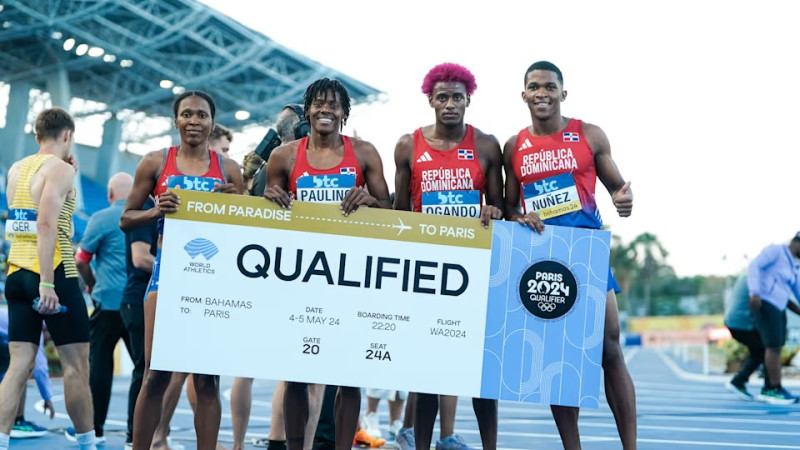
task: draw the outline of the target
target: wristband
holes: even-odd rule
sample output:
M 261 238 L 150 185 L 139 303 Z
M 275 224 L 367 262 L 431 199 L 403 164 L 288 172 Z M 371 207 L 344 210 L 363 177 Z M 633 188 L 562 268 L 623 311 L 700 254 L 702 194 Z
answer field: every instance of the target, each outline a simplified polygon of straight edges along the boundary
M 41 282 L 39 284 L 40 287 L 55 288 L 55 286 L 53 283 Z

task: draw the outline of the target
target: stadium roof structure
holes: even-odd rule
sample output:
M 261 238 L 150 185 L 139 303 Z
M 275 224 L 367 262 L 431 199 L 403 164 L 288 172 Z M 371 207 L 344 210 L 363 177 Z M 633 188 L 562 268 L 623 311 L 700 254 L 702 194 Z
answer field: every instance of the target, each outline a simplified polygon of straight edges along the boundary
M 193 0 L 1 0 L 0 5 L 0 80 L 10 84 L 23 80 L 44 89 L 47 77 L 63 68 L 66 72 L 71 96 L 99 103 L 94 110 L 72 111 L 77 116 L 126 110 L 140 111 L 150 116 L 162 116 L 171 111 L 174 95 L 186 89 L 202 89 L 212 94 L 217 104 L 217 121 L 237 129 L 251 122 L 271 122 L 286 103 L 301 101 L 305 88 L 314 80 L 325 77 L 339 79 L 348 89 L 354 103 L 373 101 L 381 92 L 376 89 L 303 56 L 240 24 L 227 16 Z

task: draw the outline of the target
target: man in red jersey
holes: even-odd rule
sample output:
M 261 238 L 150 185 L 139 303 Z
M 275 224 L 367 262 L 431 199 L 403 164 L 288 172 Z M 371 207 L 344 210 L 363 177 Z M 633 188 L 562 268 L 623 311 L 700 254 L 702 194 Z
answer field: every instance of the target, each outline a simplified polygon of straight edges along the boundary
M 464 122 L 464 115 L 476 86 L 473 73 L 458 64 L 444 63 L 432 68 L 424 79 L 422 89 L 435 113 L 435 123 L 421 128 L 400 138 L 395 149 L 396 176 L 395 209 L 427 213 L 479 218 L 484 226 L 488 226 L 489 219 L 502 219 L 502 157 L 497 139 Z M 435 446 L 437 450 L 470 449 L 462 438 L 454 433 L 455 414 L 457 397 L 417 392 L 414 423 L 416 447 L 428 449 L 432 440 L 433 429 L 437 412 L 441 409 L 441 435 Z M 473 398 L 473 407 L 478 421 L 484 450 L 496 449 L 497 433 L 497 400 Z M 398 445 L 406 445 L 408 430 L 402 428 L 397 437 Z
M 560 69 L 550 62 L 540 61 L 531 65 L 525 73 L 522 99 L 528 106 L 533 124 L 508 139 L 504 147 L 505 183 L 505 212 L 507 219 L 517 221 L 540 233 L 544 230 L 545 224 L 600 229 L 602 224 L 595 200 L 595 182 L 598 177 L 608 191 L 620 217 L 629 217 L 632 211 L 633 197 L 629 182 L 625 182 L 611 156 L 609 140 L 598 126 L 561 116 L 560 106 L 567 96 Z M 624 449 L 636 449 L 636 411 L 634 387 L 626 366 L 619 341 L 620 330 L 616 295 L 619 288 L 609 268 L 602 364 L 604 371 L 605 393 L 615 418 Z M 578 408 L 552 405 L 551 409 L 565 449 L 579 449 Z
M 294 200 L 324 203 L 339 203 L 343 214 L 348 215 L 361 206 L 389 208 L 391 204 L 380 157 L 375 147 L 367 141 L 352 139 L 340 133 L 350 113 L 350 99 L 347 90 L 339 81 L 324 78 L 311 83 L 304 95 L 304 113 L 311 127 L 310 135 L 278 147 L 271 153 L 267 165 L 267 188 L 264 193 L 265 197 L 285 208 L 290 208 Z M 304 432 L 309 416 L 307 383 L 288 382 L 284 396 L 284 406 L 287 446 L 289 450 L 302 450 L 304 446 Z M 358 426 L 361 398 L 360 387 L 339 386 L 335 403 L 335 446 L 337 450 L 351 450 Z M 335 190 L 317 186 L 313 182 L 316 175 L 337 181 Z

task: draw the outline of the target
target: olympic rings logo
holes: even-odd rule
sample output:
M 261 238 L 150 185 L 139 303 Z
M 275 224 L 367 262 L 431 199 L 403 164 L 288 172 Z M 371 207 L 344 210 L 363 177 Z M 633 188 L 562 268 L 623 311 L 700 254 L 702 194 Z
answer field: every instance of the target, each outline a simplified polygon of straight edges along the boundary
M 539 302 L 538 305 L 539 309 L 540 309 L 544 312 L 552 312 L 556 309 L 557 305 L 554 303 Z

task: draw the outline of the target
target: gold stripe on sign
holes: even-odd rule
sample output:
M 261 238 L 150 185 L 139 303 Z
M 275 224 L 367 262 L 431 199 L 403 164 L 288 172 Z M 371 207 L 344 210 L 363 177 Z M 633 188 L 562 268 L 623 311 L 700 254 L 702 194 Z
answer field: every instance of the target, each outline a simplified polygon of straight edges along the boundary
M 322 204 L 302 202 L 294 202 L 291 210 L 286 210 L 262 197 L 180 190 L 176 190 L 181 202 L 178 212 L 168 215 L 167 219 L 176 219 L 320 233 L 336 235 L 364 237 L 390 240 L 489 249 L 491 245 L 492 228 L 483 228 L 478 219 L 416 213 L 375 208 L 360 208 L 346 217 L 342 214 L 338 204 Z

